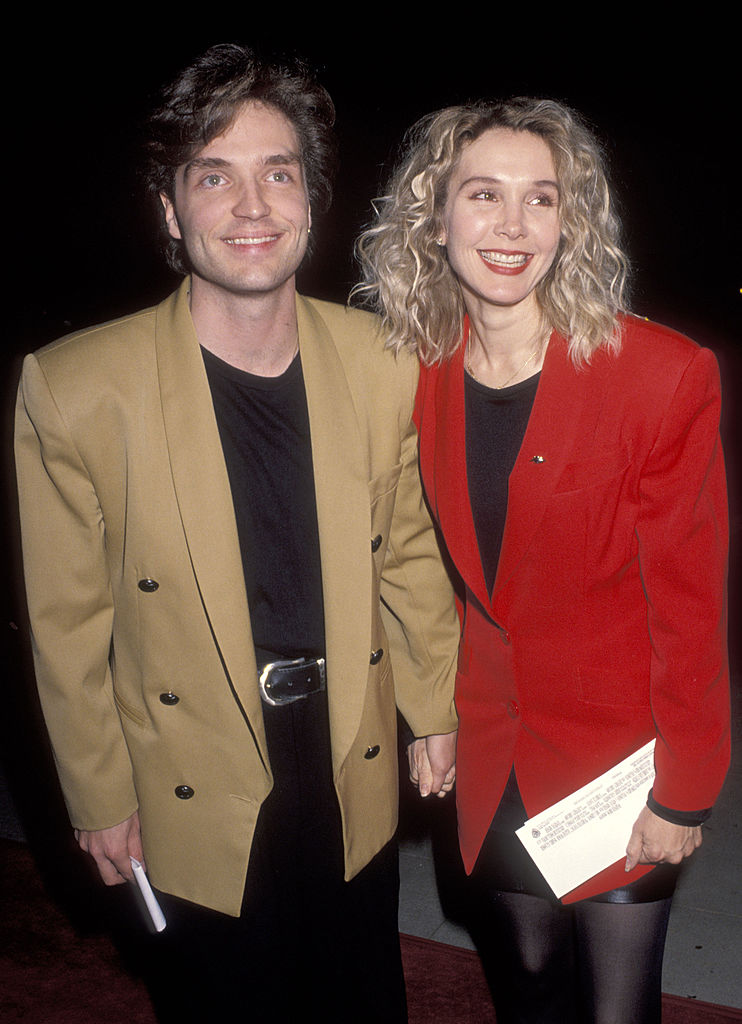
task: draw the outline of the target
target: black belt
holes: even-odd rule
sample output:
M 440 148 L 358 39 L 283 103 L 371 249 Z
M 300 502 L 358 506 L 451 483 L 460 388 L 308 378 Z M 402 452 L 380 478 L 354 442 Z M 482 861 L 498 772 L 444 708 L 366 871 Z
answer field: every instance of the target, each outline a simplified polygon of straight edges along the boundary
M 276 660 L 264 664 L 259 677 L 259 686 L 261 697 L 268 705 L 275 706 L 289 704 L 326 689 L 326 679 L 325 658 L 303 658 Z

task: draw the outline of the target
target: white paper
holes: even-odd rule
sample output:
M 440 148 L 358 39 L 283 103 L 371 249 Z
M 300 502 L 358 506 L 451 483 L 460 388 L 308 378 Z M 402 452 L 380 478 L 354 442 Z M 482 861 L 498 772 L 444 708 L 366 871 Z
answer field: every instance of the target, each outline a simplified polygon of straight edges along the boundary
M 163 931 L 166 926 L 166 921 L 161 909 L 152 889 L 142 864 L 134 858 L 130 857 L 135 880 L 140 890 L 156 931 L 159 932 Z
M 654 739 L 595 780 L 527 821 L 515 832 L 558 898 L 624 857 L 632 828 L 643 806 L 654 779 Z

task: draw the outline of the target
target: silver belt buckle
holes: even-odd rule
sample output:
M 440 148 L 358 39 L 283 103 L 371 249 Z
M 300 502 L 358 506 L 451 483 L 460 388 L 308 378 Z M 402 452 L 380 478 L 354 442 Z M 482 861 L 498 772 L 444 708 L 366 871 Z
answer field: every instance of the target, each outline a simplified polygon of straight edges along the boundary
M 259 686 L 261 697 L 270 706 L 282 706 L 305 698 L 326 688 L 326 670 L 324 658 L 302 658 L 278 660 L 265 664 L 259 677 Z

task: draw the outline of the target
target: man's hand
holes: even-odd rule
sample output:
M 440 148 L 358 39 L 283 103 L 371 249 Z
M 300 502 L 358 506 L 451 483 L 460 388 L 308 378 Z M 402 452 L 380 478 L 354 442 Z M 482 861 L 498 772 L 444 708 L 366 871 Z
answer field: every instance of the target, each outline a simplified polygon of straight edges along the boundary
M 411 782 L 418 786 L 420 794 L 423 798 L 433 793 L 443 798 L 453 787 L 455 779 L 456 731 L 446 734 L 431 735 L 414 741 L 408 746 L 407 751 Z
M 626 850 L 627 854 L 625 870 L 630 871 L 638 864 L 672 863 L 677 864 L 694 852 L 702 843 L 701 826 L 684 826 L 674 824 L 658 816 L 645 805 L 636 821 Z
M 74 834 L 81 848 L 93 857 L 103 882 L 107 885 L 114 885 L 133 880 L 133 872 L 130 862 L 131 856 L 144 865 L 138 812 L 134 812 L 129 818 L 119 824 L 106 829 L 91 831 L 75 830 Z

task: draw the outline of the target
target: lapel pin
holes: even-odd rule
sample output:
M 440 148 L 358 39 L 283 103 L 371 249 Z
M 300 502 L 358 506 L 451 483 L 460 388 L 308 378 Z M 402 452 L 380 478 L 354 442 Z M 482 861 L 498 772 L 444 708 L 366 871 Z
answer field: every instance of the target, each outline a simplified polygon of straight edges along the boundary
M 538 464 L 542 463 L 545 461 L 544 456 L 540 455 L 536 455 L 532 457 L 531 461 Z

